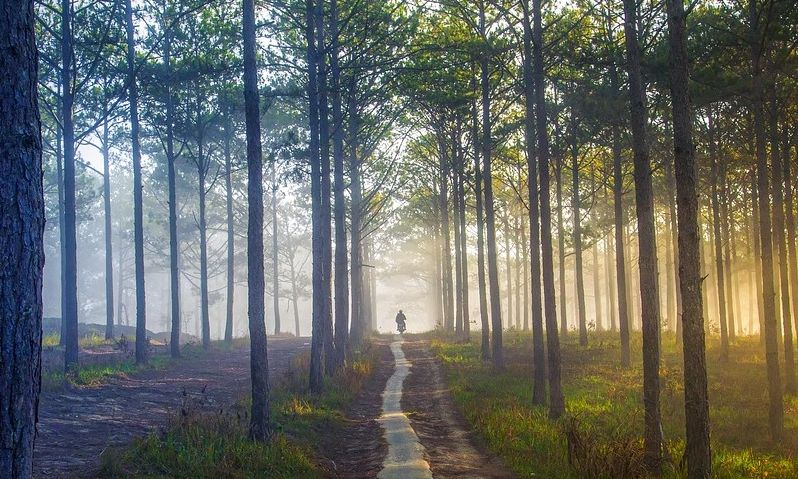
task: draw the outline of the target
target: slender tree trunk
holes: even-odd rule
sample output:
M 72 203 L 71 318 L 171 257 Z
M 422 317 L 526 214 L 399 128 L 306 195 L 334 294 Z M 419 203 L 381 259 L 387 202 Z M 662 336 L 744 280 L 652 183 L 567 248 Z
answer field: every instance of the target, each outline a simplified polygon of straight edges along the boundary
M 322 264 L 321 275 L 321 287 L 322 301 L 321 306 L 324 354 L 324 370 L 327 375 L 332 375 L 335 371 L 335 355 L 333 331 L 332 278 L 332 244 L 331 209 L 331 186 L 330 137 L 328 91 L 328 70 L 326 62 L 326 35 L 324 29 L 325 22 L 324 13 L 324 0 L 316 0 L 315 18 L 317 34 L 315 39 L 317 43 L 319 134 L 321 163 L 320 168 L 321 181 L 320 188 L 321 212 L 320 219 L 321 247 L 320 251 Z
M 531 308 L 533 344 L 533 362 L 534 370 L 532 404 L 543 405 L 546 401 L 546 361 L 544 344 L 541 281 L 540 196 L 538 187 L 539 153 L 536 149 L 535 107 L 537 98 L 534 94 L 535 80 L 533 65 L 533 34 L 529 4 L 529 0 L 522 0 L 523 14 L 523 73 L 525 114 L 524 119 L 524 136 L 528 178 L 529 229 L 530 235 L 529 241 L 531 278 Z M 543 163 L 544 167 L 548 168 L 548 163 Z M 540 78 L 542 85 L 543 81 L 542 74 Z M 543 142 L 547 145 L 548 138 Z
M 146 308 L 145 285 L 143 221 L 143 198 L 141 164 L 141 156 L 139 134 L 138 99 L 135 58 L 135 43 L 133 17 L 132 0 L 126 0 L 126 23 L 128 86 L 129 117 L 131 132 L 134 206 L 134 256 L 136 284 L 136 363 L 141 364 L 146 363 L 148 359 L 148 339 L 146 335 Z
M 3 228 L 0 242 L 0 403 L 0 477 L 27 479 L 31 477 L 41 381 L 42 299 L 45 212 L 43 190 L 42 148 L 37 97 L 38 57 L 35 40 L 34 1 L 0 0 L 0 12 L 4 18 L 0 25 L 0 106 L 0 219 Z
M 55 128 L 56 140 L 56 170 L 57 178 L 58 208 L 59 247 L 60 271 L 60 314 L 61 318 L 59 342 L 59 346 L 65 347 L 67 333 L 66 314 L 66 254 L 65 211 L 65 202 L 63 161 L 62 136 L 63 132 L 61 128 Z
M 174 100 L 172 94 L 171 40 L 172 36 L 171 28 L 168 28 L 165 36 L 163 61 L 166 72 L 166 149 L 169 213 L 170 278 L 171 320 L 170 351 L 172 358 L 180 357 L 180 338 L 182 326 L 181 321 L 180 284 L 180 275 L 179 264 L 180 246 L 177 223 L 177 207 L 175 162 L 177 158 L 174 152 Z
M 669 40 L 670 45 L 671 95 L 673 110 L 674 156 L 678 210 L 678 275 L 682 311 L 676 311 L 682 316 L 685 398 L 686 447 L 685 452 L 689 478 L 708 478 L 711 473 L 711 460 L 709 414 L 704 328 L 702 310 L 700 240 L 698 189 L 698 175 L 692 129 L 694 120 L 688 86 L 689 82 L 687 47 L 686 16 L 682 0 L 667 0 Z
M 62 106 L 61 117 L 63 133 L 64 183 L 64 295 L 62 316 L 65 324 L 65 370 L 69 372 L 77 369 L 79 348 L 78 341 L 77 261 L 76 203 L 75 140 L 73 113 L 72 69 L 74 65 L 72 39 L 72 0 L 61 0 L 61 51 L 62 57 L 61 74 Z
M 233 330 L 233 317 L 235 286 L 235 243 L 233 207 L 232 172 L 231 143 L 234 133 L 232 126 L 232 120 L 228 118 L 225 125 L 224 140 L 225 177 L 226 197 L 227 245 L 226 290 L 226 315 L 224 337 L 224 341 L 229 344 L 232 342 Z
M 459 216 L 461 253 L 462 281 L 463 322 L 463 339 L 470 342 L 470 322 L 469 299 L 468 260 L 468 249 L 466 229 L 466 218 L 465 211 L 466 207 L 465 198 L 465 189 L 464 185 L 465 181 L 464 173 L 466 157 L 465 152 L 461 151 L 461 155 L 459 160 L 457 174 L 459 175 L 458 186 Z
M 553 419 L 561 418 L 565 411 L 564 397 L 561 386 L 561 357 L 559 339 L 557 328 L 557 317 L 553 270 L 551 223 L 549 156 L 550 152 L 548 135 L 545 93 L 545 76 L 543 58 L 543 37 L 541 0 L 533 0 L 532 16 L 533 20 L 533 58 L 538 156 L 538 164 L 540 179 L 540 213 L 543 281 L 546 320 L 549 388 L 549 417 Z
M 678 241 L 677 212 L 676 203 L 674 194 L 668 194 L 669 221 L 668 230 L 670 234 L 670 256 L 672 259 L 670 271 L 673 271 L 673 281 L 669 279 L 668 284 L 675 285 L 675 295 L 669 293 L 669 297 L 675 296 L 676 303 L 674 309 L 669 309 L 669 311 L 675 321 L 675 328 L 677 344 L 682 344 L 682 297 L 681 290 L 679 286 L 679 272 L 680 268 L 679 263 L 679 257 L 677 249 Z M 670 166 L 670 162 L 666 162 L 666 175 L 670 193 L 677 191 L 677 186 L 674 172 L 674 168 Z M 700 238 L 700 230 L 698 234 Z
M 478 290 L 481 326 L 481 357 L 483 361 L 489 360 L 491 355 L 490 346 L 490 329 L 485 270 L 484 220 L 483 172 L 481 162 L 480 148 L 477 107 L 475 98 L 471 103 L 472 115 L 472 135 L 474 150 L 475 187 L 477 226 L 477 248 Z
M 624 0 L 624 23 L 630 103 L 632 139 L 634 158 L 634 174 L 638 237 L 641 313 L 643 337 L 643 381 L 645 416 L 644 441 L 644 459 L 647 469 L 656 474 L 661 470 L 662 451 L 661 422 L 660 418 L 659 347 L 660 322 L 659 315 L 659 290 L 657 282 L 657 267 L 656 234 L 654 220 L 653 193 L 649 152 L 646 135 L 647 113 L 641 72 L 637 25 L 637 3 L 633 0 Z
M 272 224 L 272 279 L 273 283 L 272 288 L 273 292 L 272 296 L 273 304 L 275 335 L 279 335 L 282 331 L 280 312 L 280 305 L 279 301 L 280 297 L 279 264 L 279 239 L 278 206 L 277 194 L 278 186 L 276 174 L 276 159 L 271 163 L 271 202 Z
M 613 182 L 615 259 L 617 288 L 618 321 L 621 345 L 621 365 L 628 368 L 631 364 L 630 331 L 628 304 L 625 243 L 624 238 L 624 226 L 626 221 L 624 213 L 623 198 L 623 169 L 622 160 L 621 129 L 617 119 L 612 125 Z M 610 66 L 610 78 L 613 95 L 618 98 L 620 83 L 614 61 Z
M 529 317 L 530 307 L 529 298 L 530 282 L 529 263 L 530 259 L 529 254 L 529 244 L 527 236 L 527 230 L 528 228 L 526 215 L 521 215 L 520 236 L 520 245 L 522 256 L 520 260 L 523 271 L 522 283 L 518 286 L 523 289 L 523 325 L 522 327 L 524 331 L 529 331 Z
M 510 214 L 509 208 L 505 207 L 505 215 L 503 219 L 504 225 L 504 261 L 505 267 L 504 272 L 507 285 L 507 327 L 510 328 L 513 326 L 513 265 L 511 255 L 510 237 L 513 233 L 510 227 L 510 222 L 509 218 Z
M 518 218 L 519 217 L 513 214 L 513 225 L 514 241 L 513 241 L 515 256 L 514 254 L 513 265 L 515 273 L 515 295 L 514 299 L 515 309 L 514 315 L 515 319 L 515 326 L 517 330 L 521 330 L 521 291 L 522 287 L 521 280 L 521 248 L 520 229 Z
M 610 331 L 614 332 L 618 331 L 617 320 L 617 305 L 616 301 L 617 297 L 616 290 L 616 281 L 613 272 L 613 265 L 615 264 L 614 251 L 614 245 L 612 239 L 612 234 L 607 234 L 605 241 L 606 248 L 605 265 L 606 275 L 607 279 L 608 291 L 607 301 L 608 305 L 608 319 Z
M 604 327 L 602 315 L 603 308 L 602 299 L 602 292 L 600 282 L 600 265 L 598 248 L 599 250 L 599 243 L 597 239 L 592 248 L 592 275 L 594 291 L 595 325 L 596 331 L 603 331 Z
M 500 295 L 498 265 L 498 254 L 496 242 L 495 210 L 492 183 L 491 163 L 492 147 L 490 107 L 489 56 L 488 51 L 483 51 L 480 61 L 482 109 L 482 150 L 484 182 L 484 197 L 487 240 L 488 285 L 489 287 L 492 329 L 492 359 L 494 368 L 503 370 L 504 364 L 502 333 L 501 302 Z M 486 38 L 485 6 L 484 0 L 480 0 L 479 7 L 479 26 L 482 38 Z
M 265 307 L 264 302 L 265 286 L 263 252 L 263 177 L 258 84 L 256 58 L 256 24 L 254 0 L 243 0 L 244 88 L 246 123 L 248 182 L 248 227 L 247 232 L 248 254 L 247 264 L 248 272 L 248 309 L 251 357 L 252 404 L 249 437 L 255 440 L 264 441 L 271 437 L 270 410 L 270 398 L 267 344 L 264 316 Z
M 457 338 L 461 338 L 463 331 L 463 310 L 465 306 L 462 299 L 463 294 L 462 252 L 460 230 L 460 219 L 459 178 L 457 162 L 459 161 L 459 153 L 455 147 L 453 151 L 454 162 L 453 187 L 453 193 L 452 197 L 453 209 L 454 245 L 455 251 L 455 333 Z
M 767 159 L 763 104 L 762 70 L 761 63 L 763 54 L 760 39 L 759 15 L 756 0 L 749 0 L 749 18 L 752 72 L 752 104 L 757 163 L 757 180 L 759 223 L 759 231 L 762 262 L 762 288 L 763 316 L 765 332 L 765 351 L 768 381 L 770 433 L 774 441 L 780 441 L 783 435 L 784 423 L 782 388 L 779 367 L 777 329 L 778 331 L 778 321 L 776 317 L 771 224 L 769 194 L 769 179 Z
M 736 326 L 734 305 L 733 298 L 733 276 L 731 267 L 730 244 L 731 238 L 729 220 L 729 200 L 726 169 L 725 162 L 719 162 L 720 176 L 720 186 L 721 232 L 722 241 L 724 245 L 723 252 L 723 256 L 725 280 L 727 304 L 728 334 L 730 340 L 734 339 L 736 335 Z
M 787 238 L 787 255 L 785 258 L 788 265 L 791 296 L 792 317 L 798 322 L 798 260 L 796 257 L 796 228 L 794 212 L 794 206 L 792 186 L 790 145 L 786 126 L 782 126 L 783 138 L 781 151 L 783 155 L 782 168 L 783 166 L 784 190 L 784 203 Z M 796 393 L 793 390 L 789 392 Z
M 201 137 L 197 139 L 198 149 L 197 165 L 198 169 L 199 224 L 200 246 L 200 297 L 201 319 L 202 343 L 204 349 L 210 349 L 210 330 L 209 307 L 207 235 L 206 210 L 206 196 L 207 192 L 205 180 L 209 165 L 204 155 L 204 141 Z
M 103 139 L 102 143 L 103 169 L 103 187 L 104 221 L 105 263 L 105 283 L 106 305 L 106 322 L 105 339 L 112 339 L 114 336 L 114 291 L 113 268 L 112 226 L 111 209 L 110 186 L 110 163 L 109 140 L 109 127 L 107 117 L 108 112 L 104 111 L 106 119 L 103 122 Z
M 761 227 L 759 215 L 758 174 L 756 170 L 753 170 L 751 175 L 752 181 L 752 213 L 753 243 L 755 268 L 756 278 L 755 282 L 756 288 L 756 296 L 758 308 L 758 320 L 760 341 L 764 347 L 765 344 L 765 324 L 763 293 L 763 284 L 761 280 L 763 276 L 762 253 L 758 231 Z
M 567 311 L 566 272 L 565 235 L 563 220 L 562 176 L 563 169 L 562 158 L 558 156 L 555 170 L 557 211 L 556 212 L 557 220 L 558 242 L 558 273 L 559 279 L 558 283 L 559 291 L 560 333 L 564 338 L 568 334 Z
M 579 341 L 581 346 L 587 346 L 588 342 L 584 282 L 583 259 L 581 228 L 581 201 L 579 189 L 579 169 L 577 139 L 577 133 L 578 123 L 572 111 L 571 114 L 571 122 L 572 136 L 571 140 L 572 172 L 572 200 L 571 204 L 573 216 L 573 236 L 575 259 L 576 290 L 575 290 L 579 332 Z
M 775 84 L 771 89 L 772 94 L 770 120 L 771 150 L 771 166 L 773 186 L 772 190 L 773 204 L 773 239 L 776 244 L 780 284 L 781 312 L 783 331 L 783 339 L 785 370 L 785 391 L 793 395 L 796 391 L 796 379 L 791 310 L 788 266 L 789 260 L 785 232 L 783 163 L 780 148 L 780 135 L 778 121 L 778 106 L 775 96 Z
M 357 150 L 358 146 L 358 137 L 359 121 L 355 92 L 355 82 L 351 81 L 349 90 L 348 107 L 349 161 L 350 185 L 350 243 L 351 311 L 350 341 L 355 348 L 362 342 L 364 335 L 364 319 L 362 307 L 363 291 L 363 270 L 362 265 L 363 261 L 361 236 L 362 204 L 362 193 L 360 163 Z
M 295 335 L 298 339 L 301 335 L 300 332 L 300 320 L 298 308 L 298 304 L 299 298 L 297 282 L 297 275 L 294 262 L 295 258 L 295 253 L 291 252 L 289 268 L 290 268 L 292 295 L 292 306 L 294 319 Z
M 319 138 L 319 101 L 317 80 L 317 58 L 315 22 L 315 0 L 306 0 L 306 23 L 305 28 L 307 51 L 307 66 L 308 76 L 307 91 L 309 107 L 309 152 L 311 168 L 312 237 L 312 329 L 311 352 L 309 370 L 309 389 L 316 394 L 321 391 L 323 387 L 324 366 L 323 362 L 324 346 L 324 318 L 323 267 L 323 236 L 321 223 L 323 219 L 322 212 L 323 205 L 321 181 L 321 164 Z
M 450 162 L 447 153 L 446 142 L 441 132 L 438 139 L 439 149 L 439 180 L 440 184 L 439 201 L 439 209 L 441 221 L 440 226 L 442 235 L 442 242 L 441 246 L 444 299 L 444 330 L 453 333 L 455 325 L 455 314 L 454 287 L 452 277 L 452 268 L 449 208 L 449 200 L 448 187 Z
M 725 282 L 726 278 L 723 259 L 720 210 L 720 193 L 719 188 L 720 166 L 717 158 L 713 112 L 710 106 L 708 110 L 709 126 L 709 140 L 710 158 L 712 171 L 711 176 L 711 195 L 712 221 L 716 271 L 718 310 L 718 320 L 720 325 L 721 341 L 721 359 L 727 362 L 729 350 L 729 336 L 727 327 L 726 306 L 726 290 Z
M 343 366 L 349 346 L 349 291 L 346 225 L 346 218 L 344 166 L 344 146 L 343 137 L 344 131 L 342 105 L 340 69 L 339 64 L 339 32 L 337 0 L 330 0 L 331 30 L 331 68 L 333 93 L 332 104 L 333 126 L 334 212 L 335 232 L 334 309 L 335 333 L 336 368 Z

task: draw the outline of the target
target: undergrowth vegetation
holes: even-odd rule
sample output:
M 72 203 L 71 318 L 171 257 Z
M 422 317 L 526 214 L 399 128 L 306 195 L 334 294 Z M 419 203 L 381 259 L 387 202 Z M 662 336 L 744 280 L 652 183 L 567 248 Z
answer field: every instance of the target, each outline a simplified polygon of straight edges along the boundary
M 248 440 L 250 399 L 245 396 L 231 407 L 212 413 L 201 413 L 189 403 L 183 404 L 179 413 L 165 430 L 137 441 L 123 450 L 107 451 L 103 454 L 101 476 L 107 478 L 127 477 L 214 478 L 263 478 L 278 479 L 301 478 L 311 479 L 325 477 L 324 467 L 315 460 L 320 435 L 335 437 L 335 430 L 342 425 L 346 408 L 357 395 L 374 368 L 376 357 L 372 347 L 368 347 L 332 378 L 328 377 L 323 394 L 313 395 L 307 392 L 309 354 L 302 354 L 296 358 L 285 375 L 271 378 L 271 407 L 274 432 L 272 439 L 267 444 Z
M 434 338 L 433 348 L 444 366 L 457 406 L 491 449 L 522 477 L 613 479 L 645 477 L 642 462 L 642 425 L 643 421 L 641 340 L 639 336 L 633 339 L 633 368 L 625 369 L 619 366 L 620 351 L 618 341 L 608 334 L 593 333 L 589 347 L 579 347 L 574 334 L 562 342 L 563 384 L 568 415 L 556 423 L 548 420 L 546 407 L 532 406 L 531 337 L 526 333 L 511 332 L 505 335 L 507 369 L 498 373 L 480 359 L 479 340 L 464 345 Z M 767 390 L 764 358 L 757 338 L 743 337 L 732 343 L 729 362 L 720 363 L 719 345 L 711 340 L 707 351 L 713 455 L 713 476 L 717 478 L 797 478 L 798 472 L 795 455 L 798 451 L 798 403 L 793 396 L 785 399 L 785 440 L 775 445 L 769 438 L 767 414 Z M 683 477 L 684 406 L 681 359 L 673 335 L 662 338 L 664 348 L 661 372 L 662 425 L 665 439 L 666 477 Z

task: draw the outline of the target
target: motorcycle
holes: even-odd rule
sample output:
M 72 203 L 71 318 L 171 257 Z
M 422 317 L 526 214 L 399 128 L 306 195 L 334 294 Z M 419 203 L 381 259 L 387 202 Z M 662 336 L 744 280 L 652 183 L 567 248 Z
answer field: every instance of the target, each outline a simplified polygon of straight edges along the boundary
M 397 332 L 398 330 L 399 334 L 403 334 L 404 333 L 406 329 L 406 325 L 404 321 L 402 321 L 397 323 Z

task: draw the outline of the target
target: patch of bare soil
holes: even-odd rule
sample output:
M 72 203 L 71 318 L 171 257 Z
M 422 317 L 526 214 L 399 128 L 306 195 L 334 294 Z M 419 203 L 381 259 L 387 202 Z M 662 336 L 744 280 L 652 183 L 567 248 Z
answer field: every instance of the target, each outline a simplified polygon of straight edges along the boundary
M 68 390 L 43 394 L 40 400 L 38 431 L 34 455 L 34 478 L 95 477 L 100 455 L 106 448 L 123 446 L 167 424 L 169 420 L 184 407 L 199 412 L 214 412 L 229 407 L 248 392 L 250 387 L 249 349 L 227 351 L 212 351 L 197 358 L 182 360 L 164 370 L 150 370 L 128 377 L 116 377 L 99 387 L 72 388 Z M 309 348 L 309 340 L 301 338 L 269 338 L 269 366 L 271 374 L 279 374 L 287 370 L 294 356 L 301 351 Z
M 440 367 L 429 348 L 429 342 L 407 338 L 403 345 L 404 354 L 412 363 L 410 374 L 404 384 L 402 408 L 408 415 L 414 429 L 426 451 L 426 457 L 435 479 L 455 478 L 460 479 L 480 478 L 491 479 L 507 479 L 516 477 L 498 458 L 490 453 L 478 440 L 454 405 L 447 386 L 442 377 Z
M 383 466 L 384 459 L 387 454 L 387 445 L 382 436 L 382 430 L 377 420 L 381 414 L 382 404 L 382 393 L 389 378 L 394 371 L 393 356 L 389 347 L 389 340 L 381 339 L 375 341 L 374 346 L 377 350 L 377 362 L 376 369 L 363 387 L 357 398 L 351 405 L 346 414 L 346 422 L 341 426 L 320 436 L 321 451 L 324 456 L 323 465 L 331 477 L 345 479 L 368 479 L 375 478 Z

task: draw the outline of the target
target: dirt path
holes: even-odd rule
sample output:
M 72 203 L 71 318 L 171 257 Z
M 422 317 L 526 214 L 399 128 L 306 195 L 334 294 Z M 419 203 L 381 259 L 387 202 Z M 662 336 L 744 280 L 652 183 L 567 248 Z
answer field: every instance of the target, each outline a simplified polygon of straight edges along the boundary
M 97 466 L 99 456 L 106 447 L 124 445 L 166 424 L 170 417 L 185 406 L 198 410 L 213 411 L 230 405 L 247 393 L 249 386 L 249 349 L 230 351 L 214 351 L 199 358 L 182 361 L 162 371 L 149 371 L 130 377 L 116 377 L 99 387 L 74 389 L 60 392 L 43 394 L 40 401 L 38 432 L 34 461 L 34 475 L 38 478 L 90 477 Z M 309 339 L 269 338 L 269 366 L 272 373 L 284 372 L 297 352 L 309 348 Z
M 465 421 L 457 411 L 444 381 L 438 364 L 429 348 L 429 341 L 409 340 L 404 341 L 403 349 L 405 355 L 412 363 L 410 374 L 404 384 L 404 392 L 402 402 L 402 410 L 410 416 L 410 421 L 426 452 L 426 457 L 435 479 L 469 479 L 473 478 L 496 479 L 507 479 L 516 477 L 500 460 L 491 454 L 478 442 Z

